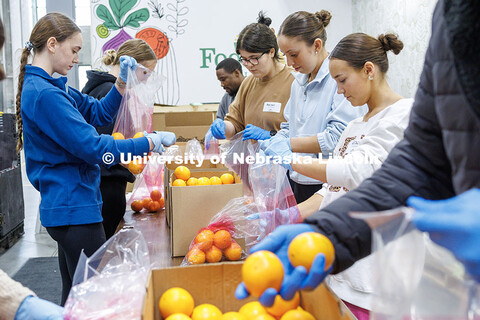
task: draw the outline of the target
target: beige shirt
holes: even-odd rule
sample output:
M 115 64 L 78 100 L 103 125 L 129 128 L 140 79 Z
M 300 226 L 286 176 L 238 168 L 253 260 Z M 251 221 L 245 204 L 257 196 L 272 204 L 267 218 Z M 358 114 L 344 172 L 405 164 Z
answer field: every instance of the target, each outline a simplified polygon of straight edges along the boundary
M 19 307 L 21 303 L 26 297 L 30 295 L 35 295 L 32 291 L 24 287 L 19 283 L 11 279 L 7 274 L 0 270 L 0 320 L 13 320 Z
M 281 123 L 286 121 L 284 117 L 284 109 L 290 96 L 291 86 L 294 78 L 291 73 L 293 69 L 286 66 L 272 78 L 264 81 L 251 75 L 244 80 L 241 85 L 235 99 L 229 107 L 229 113 L 225 116 L 224 120 L 230 122 L 234 125 L 236 133 L 244 130 L 247 124 L 251 124 L 269 131 L 274 130 L 279 131 Z

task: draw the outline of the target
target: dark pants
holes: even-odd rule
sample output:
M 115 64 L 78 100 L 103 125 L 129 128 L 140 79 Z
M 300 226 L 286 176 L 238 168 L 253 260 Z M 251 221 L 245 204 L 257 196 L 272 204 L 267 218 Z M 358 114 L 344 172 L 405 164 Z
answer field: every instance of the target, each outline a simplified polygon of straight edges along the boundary
M 61 305 L 63 306 L 65 303 L 71 288 L 73 278 L 82 248 L 87 256 L 91 256 L 99 247 L 105 243 L 105 235 L 102 223 L 94 223 L 96 224 L 77 225 L 54 227 L 46 227 L 47 231 L 52 238 L 57 242 L 58 248 L 58 254 L 59 266 L 62 279 L 62 296 Z
M 125 178 L 119 177 L 101 177 L 100 189 L 103 202 L 102 212 L 103 220 L 103 225 L 106 237 L 107 240 L 113 236 L 126 211 L 126 200 L 125 195 L 127 182 L 126 182 Z
M 308 185 L 299 184 L 292 180 L 288 174 L 288 178 L 297 203 L 298 204 L 308 199 L 314 194 L 322 188 L 322 184 Z

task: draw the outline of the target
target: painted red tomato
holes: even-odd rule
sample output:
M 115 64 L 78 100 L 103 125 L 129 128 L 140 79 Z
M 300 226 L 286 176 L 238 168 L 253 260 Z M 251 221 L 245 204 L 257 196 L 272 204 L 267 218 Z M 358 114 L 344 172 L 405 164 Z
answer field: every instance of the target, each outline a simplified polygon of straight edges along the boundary
M 147 28 L 138 32 L 135 37 L 139 39 L 142 39 L 147 42 L 154 51 L 156 55 L 158 60 L 166 56 L 169 50 L 169 41 L 166 35 L 161 31 L 157 29 L 153 28 Z

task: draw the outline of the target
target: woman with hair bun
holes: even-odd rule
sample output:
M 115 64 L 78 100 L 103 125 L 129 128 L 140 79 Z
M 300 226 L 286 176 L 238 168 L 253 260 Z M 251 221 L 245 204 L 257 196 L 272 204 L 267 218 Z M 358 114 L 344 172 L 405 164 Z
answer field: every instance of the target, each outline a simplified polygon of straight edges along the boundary
M 108 72 L 93 70 L 86 71 L 88 80 L 85 86 L 82 90 L 83 93 L 98 99 L 105 97 L 114 85 L 119 75 L 120 69 L 120 56 L 132 56 L 136 61 L 145 67 L 153 71 L 157 64 L 157 59 L 155 54 L 151 47 L 143 39 L 131 39 L 124 42 L 116 51 L 112 49 L 105 52 L 102 61 L 105 66 L 112 66 Z M 107 240 L 114 235 L 119 223 L 125 214 L 126 208 L 126 200 L 125 195 L 127 182 L 135 182 L 135 176 L 127 169 L 119 164 L 109 167 L 100 165 L 101 173 L 100 189 L 103 201 L 102 212 L 103 222 L 102 222 Z M 98 134 L 106 134 L 111 135 L 114 128 L 115 118 L 114 121 L 106 126 L 96 127 Z
M 322 209 L 351 190 L 359 186 L 362 181 L 370 177 L 380 167 L 396 144 L 403 138 L 403 133 L 407 126 L 413 99 L 405 99 L 392 90 L 385 77 L 389 66 L 387 52 L 391 51 L 397 55 L 403 48 L 403 43 L 393 34 L 383 34 L 376 38 L 363 33 L 354 33 L 345 37 L 339 42 L 330 55 L 329 73 L 338 85 L 337 93 L 342 94 L 355 108 L 367 104 L 368 110 L 365 115 L 350 122 L 343 132 L 333 152 L 334 159 L 326 161 L 315 160 L 311 163 L 292 163 L 291 168 L 301 174 L 325 182 L 321 190 L 305 202 L 299 204 L 298 207 L 303 219 Z M 371 307 L 372 279 L 372 260 L 368 257 L 357 262 L 344 272 L 329 277 L 327 282 L 334 291 L 348 306 L 359 320 L 368 319 Z M 289 146 L 283 140 L 270 144 L 264 153 L 268 155 L 291 156 L 292 152 Z M 285 150 L 281 154 L 275 150 Z
M 285 121 L 283 114 L 285 107 L 290 95 L 290 86 L 294 79 L 291 73 L 292 69 L 288 67 L 281 62 L 276 36 L 270 27 L 271 19 L 264 16 L 263 12 L 259 12 L 258 22 L 250 24 L 242 30 L 237 41 L 236 51 L 240 58 L 240 62 L 252 73 L 242 83 L 234 100 L 229 107 L 229 112 L 224 119 L 216 119 L 211 126 L 210 130 L 213 136 L 218 139 L 229 139 L 239 132 L 244 131 L 243 140 L 250 139 L 260 140 L 268 139 L 280 129 L 280 124 Z
M 278 139 L 288 139 L 292 149 L 298 155 L 308 155 L 316 159 L 320 153 L 328 156 L 332 152 L 348 122 L 364 114 L 366 108 L 352 108 L 351 104 L 341 94 L 337 94 L 337 86 L 335 80 L 330 77 L 328 68 L 330 60 L 325 45 L 327 38 L 326 28 L 329 24 L 332 16 L 326 9 L 315 13 L 300 11 L 290 14 L 281 25 L 279 31 L 278 43 L 287 60 L 287 64 L 295 69 L 293 75 L 295 79 L 292 84 L 290 98 L 285 109 L 284 115 L 286 120 L 281 126 L 282 130 L 270 141 L 263 143 L 264 148 Z M 289 171 L 289 177 L 297 203 L 305 201 L 321 188 L 323 182 L 300 174 L 294 171 Z

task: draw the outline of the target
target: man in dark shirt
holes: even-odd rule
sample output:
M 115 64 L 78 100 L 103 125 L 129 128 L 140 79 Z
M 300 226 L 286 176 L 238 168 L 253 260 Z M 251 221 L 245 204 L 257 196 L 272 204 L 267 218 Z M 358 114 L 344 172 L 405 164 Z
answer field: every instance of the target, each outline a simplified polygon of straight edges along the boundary
M 220 82 L 222 87 L 226 92 L 226 93 L 222 98 L 219 105 L 216 117 L 223 120 L 225 116 L 228 112 L 228 108 L 233 101 L 244 78 L 242 71 L 242 67 L 238 60 L 231 58 L 226 58 L 219 63 L 216 68 L 216 72 L 217 78 Z

